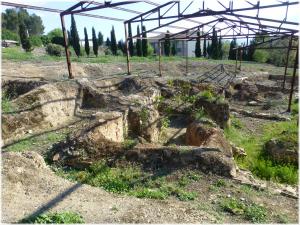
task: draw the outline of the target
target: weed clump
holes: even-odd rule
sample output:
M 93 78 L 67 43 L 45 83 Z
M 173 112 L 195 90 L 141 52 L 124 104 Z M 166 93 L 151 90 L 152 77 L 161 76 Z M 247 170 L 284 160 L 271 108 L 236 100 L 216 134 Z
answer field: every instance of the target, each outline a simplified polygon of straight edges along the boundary
M 85 223 L 82 217 L 78 213 L 70 212 L 66 212 L 58 212 L 46 214 L 39 215 L 34 217 L 26 218 L 20 221 L 22 223 L 29 223 L 48 224 L 78 224 Z

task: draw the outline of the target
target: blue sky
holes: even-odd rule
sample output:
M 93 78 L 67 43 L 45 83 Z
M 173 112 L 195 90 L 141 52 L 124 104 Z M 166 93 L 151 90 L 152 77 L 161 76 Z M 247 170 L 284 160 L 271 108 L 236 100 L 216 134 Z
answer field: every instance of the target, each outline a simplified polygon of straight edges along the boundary
M 75 18 L 80 37 L 82 40 L 84 27 L 87 27 L 89 37 L 91 37 L 91 33 L 92 27 L 95 27 L 96 32 L 101 31 L 104 35 L 105 39 L 110 36 L 111 27 L 114 26 L 115 28 L 117 40 L 124 39 L 124 27 L 123 22 L 111 21 L 110 20 L 98 19 L 80 16 L 75 16 Z M 63 1 L 53 0 L 39 0 L 41 1 L 33 0 L 7 0 L 5 1 L 19 3 L 58 9 L 66 9 L 79 1 L 77 0 L 67 0 Z M 38 15 L 42 18 L 45 29 L 45 33 L 47 33 L 53 29 L 61 27 L 59 15 L 55 13 L 32 10 L 27 10 L 31 13 L 34 13 Z M 88 12 L 86 13 L 118 18 L 127 19 L 137 16 L 135 14 L 116 10 L 111 8 Z M 259 14 L 263 17 L 278 19 L 284 19 L 285 10 L 282 8 L 276 8 L 278 9 L 261 10 Z M 142 12 L 148 11 L 155 6 L 144 3 L 138 3 L 127 6 L 122 7 Z M 287 20 L 299 22 L 299 15 L 298 17 L 299 7 L 297 6 L 293 6 L 289 8 L 289 16 Z M 189 9 L 184 13 L 192 13 L 198 11 L 202 6 L 202 0 L 195 0 Z M 219 10 L 222 8 L 215 0 L 205 0 L 205 8 Z M 234 8 L 238 8 L 247 6 L 247 7 L 251 6 L 244 0 L 234 0 Z M 195 23 L 185 21 L 176 23 L 175 25 L 187 28 L 196 26 Z M 278 0 L 261 0 L 261 5 L 264 5 L 272 3 L 278 3 Z M 181 11 L 191 2 L 186 0 L 181 0 Z M 158 31 L 164 32 L 169 29 L 172 32 L 177 32 L 181 31 L 180 29 L 168 28 L 163 28 Z M 147 29 L 149 29 L 157 24 L 157 22 L 150 22 L 145 24 Z M 66 25 L 69 30 L 70 24 L 70 16 L 66 16 Z M 154 2 L 161 4 L 168 1 L 166 0 L 151 0 Z M 227 6 L 229 4 L 229 0 L 222 0 L 221 3 Z M 246 14 L 252 16 L 256 16 L 256 11 Z M 168 13 L 173 14 L 177 9 L 175 8 Z M 132 28 L 134 34 L 136 31 L 136 24 Z M 226 26 L 225 24 L 218 24 L 219 28 Z M 2 12 L 8 7 L 2 6 Z M 153 33 L 147 36 L 153 36 L 158 35 Z M 258 1 L 250 0 L 253 4 Z M 208 21 L 198 19 L 200 20 L 197 21 L 206 22 Z M 103 0 L 98 0 L 98 2 L 103 3 Z M 114 2 L 120 2 L 118 1 L 111 1 Z

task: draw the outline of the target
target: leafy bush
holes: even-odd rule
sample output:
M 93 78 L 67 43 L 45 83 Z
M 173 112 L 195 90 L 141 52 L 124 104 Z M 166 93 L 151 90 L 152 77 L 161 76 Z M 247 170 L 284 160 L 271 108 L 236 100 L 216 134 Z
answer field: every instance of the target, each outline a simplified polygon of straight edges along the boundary
M 20 40 L 19 35 L 11 31 L 6 29 L 2 29 L 1 32 L 1 39 L 4 40 L 12 40 L 17 41 L 19 42 Z
M 39 47 L 43 45 L 43 43 L 40 36 L 34 35 L 29 37 L 29 41 L 31 42 L 32 46 L 34 46 Z
M 269 54 L 268 52 L 264 50 L 258 49 L 259 50 L 255 50 L 253 57 L 256 62 L 265 63 L 267 62 L 269 58 Z
M 262 206 L 260 206 L 254 203 L 252 204 L 246 208 L 245 213 L 245 218 L 254 223 L 261 223 L 266 222 L 267 213 L 266 209 Z
M 75 224 L 84 223 L 84 221 L 82 217 L 78 214 L 73 212 L 57 212 L 55 213 L 43 214 L 35 217 L 23 219 L 21 222 L 24 223 L 29 223 L 48 224 Z
M 267 216 L 267 211 L 265 207 L 257 205 L 256 203 L 245 203 L 240 200 L 233 198 L 227 198 L 221 200 L 220 205 L 223 210 L 231 213 L 235 215 L 243 215 L 244 218 L 254 223 L 262 223 L 266 222 Z
M 49 55 L 54 56 L 59 56 L 59 58 L 62 54 L 63 50 L 61 46 L 60 45 L 52 44 L 48 44 L 46 48 L 46 51 Z
M 64 38 L 62 37 L 56 36 L 51 39 L 51 43 L 62 46 L 64 46 Z
M 119 56 L 123 56 L 125 54 L 121 51 L 123 50 L 117 50 L 117 51 L 116 55 Z
M 104 51 L 105 55 L 112 55 L 112 51 L 108 48 L 107 47 Z
M 151 44 L 147 43 L 148 47 L 147 48 L 147 56 L 152 56 L 154 52 L 154 49 Z
M 51 39 L 46 35 L 42 35 L 41 38 L 42 42 L 44 46 L 48 45 L 51 41 Z

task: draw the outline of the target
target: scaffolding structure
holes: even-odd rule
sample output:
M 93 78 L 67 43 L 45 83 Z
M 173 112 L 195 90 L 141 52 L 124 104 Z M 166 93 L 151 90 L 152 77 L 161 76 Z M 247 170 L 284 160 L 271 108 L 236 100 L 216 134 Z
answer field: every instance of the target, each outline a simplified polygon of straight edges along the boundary
M 160 29 L 171 28 L 179 29 L 179 32 L 170 34 L 168 40 L 182 40 L 186 42 L 194 40 L 197 38 L 211 40 L 214 30 L 221 39 L 242 39 L 246 40 L 246 46 L 240 46 L 234 49 L 236 52 L 236 62 L 235 71 L 241 70 L 242 55 L 242 51 L 249 48 L 262 49 L 287 49 L 286 61 L 282 89 L 285 89 L 287 70 L 291 51 L 296 51 L 296 58 L 294 64 L 288 111 L 290 110 L 291 101 L 296 75 L 296 70 L 298 66 L 298 56 L 299 46 L 293 46 L 293 40 L 298 40 L 299 28 L 298 30 L 299 23 L 287 20 L 289 6 L 298 5 L 299 1 L 279 1 L 275 4 L 262 5 L 260 1 L 254 3 L 250 1 L 246 0 L 248 6 L 240 8 L 235 8 L 232 0 L 230 0 L 228 6 L 217 0 L 220 8 L 215 10 L 205 7 L 205 1 L 202 2 L 201 7 L 195 5 L 193 1 L 189 2 L 183 9 L 182 4 L 179 0 L 168 1 L 163 4 L 159 4 L 149 0 L 130 0 L 117 2 L 105 1 L 102 3 L 95 1 L 80 1 L 66 10 L 52 9 L 47 8 L 7 2 L 1 2 L 2 5 L 39 10 L 52 12 L 60 14 L 61 24 L 63 32 L 65 50 L 69 76 L 70 79 L 74 78 L 67 43 L 68 43 L 64 17 L 68 15 L 77 15 L 122 22 L 124 23 L 126 53 L 127 63 L 127 75 L 131 74 L 129 42 L 134 39 L 141 39 L 149 33 L 167 34 Z M 126 12 L 136 15 L 128 19 L 118 18 L 92 14 L 87 14 L 86 12 L 104 9 L 107 8 Z M 279 8 L 285 11 L 285 16 L 282 20 L 267 18 L 260 15 L 262 9 L 274 9 Z M 147 23 L 156 24 L 146 31 L 142 30 L 142 34 L 129 36 L 128 31 L 133 24 L 140 24 L 142 28 Z M 134 4 L 146 4 L 152 8 L 145 12 L 129 9 L 125 7 Z M 162 76 L 162 43 L 166 41 L 166 37 L 158 39 L 159 53 L 159 75 Z M 286 38 L 290 40 L 288 46 L 272 46 L 272 42 Z M 249 39 L 259 36 L 264 40 L 254 44 L 249 44 Z M 189 28 L 177 24 L 184 21 L 197 26 Z M 186 50 L 186 75 L 188 75 L 188 56 Z M 198 9 L 191 13 L 186 12 L 192 7 Z M 252 16 L 242 13 L 255 12 L 257 16 Z M 195 36 L 195 33 L 201 31 L 201 36 Z M 268 37 L 266 41 L 264 37 Z

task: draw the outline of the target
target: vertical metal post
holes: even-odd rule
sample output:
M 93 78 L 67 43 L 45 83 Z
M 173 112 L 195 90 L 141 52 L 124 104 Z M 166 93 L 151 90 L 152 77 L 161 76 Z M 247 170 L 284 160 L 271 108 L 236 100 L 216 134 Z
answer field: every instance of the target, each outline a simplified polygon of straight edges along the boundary
M 186 76 L 188 76 L 188 42 L 187 37 L 188 39 L 188 32 L 186 32 Z
M 64 17 L 62 14 L 60 15 L 62 28 L 64 41 L 64 45 L 66 57 L 68 69 L 69 79 L 73 79 L 74 77 L 72 73 L 72 71 L 70 57 L 68 49 L 67 30 L 66 32 L 65 25 Z
M 161 50 L 161 43 L 160 39 L 158 43 L 159 51 L 159 72 L 160 78 L 162 75 L 161 60 L 162 51 Z
M 127 25 L 128 24 L 124 23 L 125 37 L 125 42 L 127 61 L 127 74 L 129 75 L 131 74 L 130 59 L 129 45 L 128 40 Z
M 286 89 L 285 88 L 285 84 L 286 80 L 287 71 L 289 60 L 289 56 L 292 43 L 293 35 L 291 35 L 289 43 L 287 52 L 286 61 L 284 75 L 283 79 L 282 90 Z
M 237 63 L 238 53 L 238 49 L 234 50 L 236 51 L 236 58 L 235 69 L 235 73 L 237 73 Z
M 289 98 L 289 102 L 287 112 L 290 112 L 291 108 L 293 94 L 294 88 L 295 79 L 296 75 L 296 71 L 298 67 L 298 62 L 299 58 L 298 60 L 299 47 L 297 47 L 297 49 L 294 65 L 293 75 L 291 83 L 291 86 Z
M 239 60 L 240 62 L 239 69 L 241 72 L 241 68 L 242 56 L 242 51 L 244 50 L 240 49 L 239 50 Z

